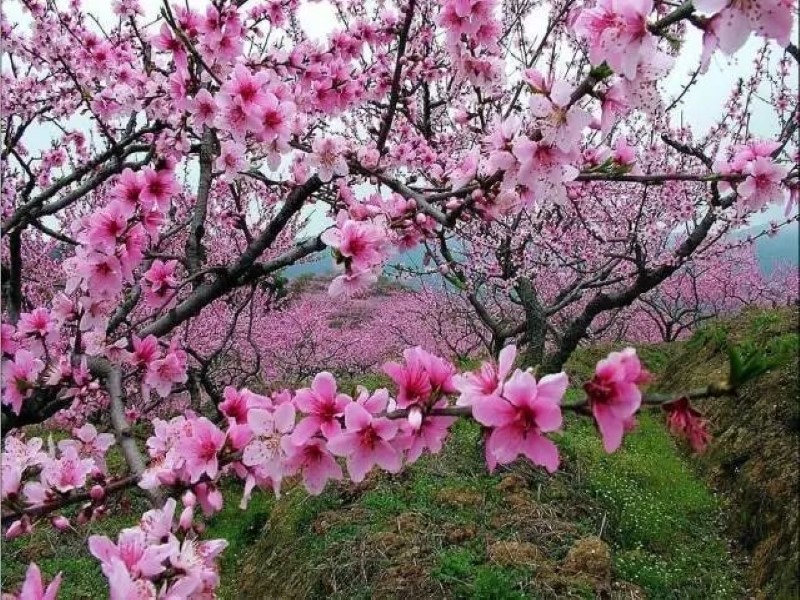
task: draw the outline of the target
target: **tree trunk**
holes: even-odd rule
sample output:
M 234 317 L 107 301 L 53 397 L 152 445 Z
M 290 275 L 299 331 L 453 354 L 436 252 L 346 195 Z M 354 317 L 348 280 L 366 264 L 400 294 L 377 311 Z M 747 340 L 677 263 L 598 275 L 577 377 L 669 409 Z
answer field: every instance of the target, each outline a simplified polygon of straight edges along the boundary
M 527 367 L 536 367 L 542 363 L 544 356 L 546 332 L 546 315 L 530 280 L 526 277 L 521 277 L 517 285 L 517 291 L 520 297 L 525 313 L 527 343 L 522 355 L 523 365 Z

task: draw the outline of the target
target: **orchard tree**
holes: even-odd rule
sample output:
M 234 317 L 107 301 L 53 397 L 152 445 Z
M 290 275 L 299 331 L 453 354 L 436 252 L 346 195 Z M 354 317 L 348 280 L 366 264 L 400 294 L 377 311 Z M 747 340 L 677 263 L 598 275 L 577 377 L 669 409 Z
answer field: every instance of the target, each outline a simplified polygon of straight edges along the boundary
M 560 428 L 565 410 L 593 417 L 608 452 L 616 451 L 641 405 L 665 405 L 672 429 L 703 443 L 707 426 L 688 400 L 731 393 L 750 369 L 739 364 L 730 381 L 689 392 L 678 401 L 639 391 L 648 376 L 632 348 L 601 360 L 582 401 L 561 404 L 569 380 L 560 367 L 596 316 L 651 290 L 748 214 L 797 191 L 797 168 L 787 164 L 798 117 L 789 78 L 799 50 L 789 42 L 797 7 L 787 0 L 666 2 L 619 0 L 541 2 L 484 0 L 301 3 L 296 0 L 222 0 L 176 4 L 115 0 L 111 19 L 57 0 L 24 0 L 2 4 L 2 259 L 3 273 L 2 521 L 6 539 L 27 534 L 34 527 L 66 528 L 104 515 L 109 497 L 141 489 L 153 504 L 137 526 L 120 531 L 117 541 L 91 536 L 88 550 L 100 561 L 114 598 L 211 597 L 219 581 L 216 561 L 226 541 L 197 539 L 201 520 L 222 508 L 221 478 L 243 482 L 243 506 L 256 488 L 278 492 L 284 479 L 299 478 L 310 493 L 320 493 L 330 479 L 362 480 L 373 467 L 392 472 L 441 447 L 455 418 L 472 418 L 484 427 L 489 469 L 523 456 L 551 472 L 559 466 L 558 448 L 546 435 Z M 244 387 L 266 373 L 269 337 L 254 332 L 285 291 L 284 268 L 330 250 L 341 270 L 329 288 L 331 305 L 372 286 L 390 255 L 423 244 L 438 248 L 438 268 L 466 291 L 468 300 L 492 331 L 499 360 L 461 374 L 446 360 L 416 346 L 383 367 L 395 390 L 340 390 L 330 372 L 317 373 L 309 387 L 258 394 Z M 704 38 L 702 63 L 687 84 L 700 80 L 711 56 L 733 53 L 752 35 L 766 42 L 752 73 L 736 90 L 713 132 L 699 140 L 668 118 L 677 101 L 664 99 L 657 84 L 669 71 L 685 36 L 698 29 Z M 520 334 L 529 348 L 543 347 L 548 314 L 572 306 L 572 312 L 539 376 L 513 367 L 515 348 L 501 343 Z M 524 306 L 525 322 L 494 327 L 496 307 L 483 307 L 484 295 L 468 283 L 471 272 L 504 281 L 490 292 Z M 769 82 L 780 130 L 772 141 L 749 139 L 748 119 L 761 82 Z M 33 564 L 21 592 L 24 598 L 53 598 L 61 579 L 46 585 Z M 326 11 L 337 24 L 321 39 L 308 36 L 309 9 Z M 72 437 L 47 445 L 25 429 L 37 424 L 65 428 Z M 128 472 L 111 472 L 103 457 L 116 443 Z M 326 212 L 333 224 L 320 233 L 312 222 Z M 525 24 L 545 24 L 536 35 Z
M 789 306 L 797 302 L 798 288 L 795 281 L 785 279 L 786 270 L 779 268 L 769 275 L 764 275 L 752 244 L 748 243 L 723 249 L 715 255 L 707 257 L 700 261 L 687 262 L 680 270 L 655 289 L 639 298 L 624 316 L 615 321 L 620 328 L 634 322 L 636 327 L 625 327 L 626 334 L 616 337 L 636 342 L 657 341 L 673 341 L 694 331 L 705 321 L 721 316 L 734 314 L 748 306 Z M 792 271 L 797 272 L 796 266 Z

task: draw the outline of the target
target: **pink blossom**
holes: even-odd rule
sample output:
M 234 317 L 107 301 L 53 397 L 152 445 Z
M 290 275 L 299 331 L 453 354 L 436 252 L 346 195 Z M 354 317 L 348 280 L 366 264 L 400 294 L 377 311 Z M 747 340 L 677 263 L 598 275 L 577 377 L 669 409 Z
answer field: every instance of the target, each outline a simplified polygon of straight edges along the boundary
M 63 440 L 59 442 L 59 448 L 64 450 L 68 447 L 73 446 L 84 455 L 92 458 L 101 471 L 105 471 L 105 462 L 104 458 L 107 451 L 114 443 L 114 435 L 109 433 L 98 433 L 95 427 L 89 423 L 85 423 L 83 426 L 73 429 L 72 433 L 78 440 Z
M 107 561 L 103 561 L 101 565 L 102 571 L 108 580 L 109 586 L 109 596 L 110 600 L 129 600 L 133 599 L 150 600 L 155 600 L 157 597 L 157 592 L 154 584 L 150 581 L 146 579 L 134 579 L 123 561 L 119 558 L 112 556 Z
M 695 452 L 700 453 L 704 452 L 711 438 L 708 428 L 708 424 L 701 412 L 692 407 L 687 397 L 681 397 L 674 401 L 662 404 L 662 408 L 667 414 L 667 426 L 672 434 L 685 437 Z
M 29 313 L 21 313 L 17 328 L 18 335 L 23 336 L 37 337 L 41 340 L 52 338 L 55 333 L 55 323 L 47 309 L 43 308 L 37 308 Z
M 784 47 L 789 44 L 793 20 L 793 3 L 780 0 L 695 0 L 694 5 L 699 11 L 716 14 L 714 28 L 719 47 L 726 54 L 732 54 L 742 47 L 752 31 L 768 39 L 774 39 Z
M 784 200 L 787 192 L 781 183 L 788 173 L 788 168 L 775 163 L 769 158 L 758 156 L 745 167 L 746 179 L 738 186 L 737 190 L 750 208 L 757 209 L 771 202 L 779 202 Z
M 605 450 L 609 453 L 616 451 L 622 443 L 625 423 L 638 411 L 641 403 L 641 393 L 638 386 L 648 380 L 649 374 L 642 367 L 636 352 L 632 347 L 619 352 L 611 352 L 608 357 L 598 362 L 594 378 L 584 385 L 593 414 L 601 434 Z
M 40 569 L 35 563 L 30 563 L 26 572 L 26 576 L 19 594 L 15 595 L 11 594 L 3 594 L 4 598 L 8 597 L 14 600 L 55 600 L 62 580 L 62 574 L 59 572 L 49 585 L 45 588 Z
M 233 141 L 226 141 L 221 144 L 221 149 L 220 154 L 215 163 L 215 168 L 223 172 L 223 176 L 228 180 L 235 178 L 240 171 L 246 170 L 247 162 L 244 156 L 246 148 L 243 144 Z
M 406 464 L 413 464 L 422 454 L 426 450 L 433 454 L 438 454 L 441 450 L 445 440 L 449 433 L 449 428 L 457 419 L 453 417 L 435 417 L 425 416 L 418 428 L 405 421 L 401 424 L 401 429 L 394 441 L 394 445 L 398 448 L 406 451 Z
M 426 408 L 431 398 L 437 398 L 442 393 L 449 394 L 457 391 L 454 381 L 455 368 L 445 360 L 431 354 L 419 347 L 404 350 L 405 365 L 394 362 L 386 363 L 383 368 L 384 372 L 398 385 L 397 407 L 406 408 L 416 404 Z
M 349 270 L 343 274 L 334 278 L 329 287 L 329 294 L 333 297 L 348 297 L 356 295 L 362 292 L 367 288 L 378 280 L 378 276 L 373 268 L 368 270 L 357 271 Z
M 312 495 L 319 495 L 323 490 L 329 480 L 341 480 L 343 476 L 341 467 L 327 449 L 324 441 L 319 438 L 311 438 L 301 445 L 294 445 L 289 438 L 283 438 L 282 446 L 287 456 L 286 461 L 287 474 L 301 473 L 305 489 Z
M 86 289 L 90 291 L 92 296 L 104 298 L 112 297 L 122 289 L 122 273 L 120 261 L 117 257 L 97 252 L 89 252 L 84 260 L 80 261 L 78 269 L 79 273 L 86 283 Z
M 163 572 L 165 568 L 163 562 L 173 552 L 169 544 L 152 544 L 140 528 L 136 527 L 122 530 L 119 534 L 117 543 L 112 542 L 108 537 L 99 535 L 91 535 L 88 541 L 90 553 L 101 561 L 103 567 L 110 564 L 114 559 L 120 560 L 130 574 L 134 577 L 150 578 Z
M 297 425 L 291 437 L 292 443 L 299 446 L 304 444 L 319 431 L 327 440 L 340 433 L 341 429 L 339 418 L 343 416 L 345 408 L 352 402 L 351 398 L 345 394 L 337 393 L 337 385 L 333 375 L 327 372 L 322 372 L 315 376 L 310 389 L 304 388 L 297 391 L 295 398 L 295 403 L 298 409 L 307 415 Z
M 128 168 L 123 171 L 117 179 L 115 186 L 111 189 L 111 197 L 117 200 L 124 209 L 124 214 L 128 217 L 132 216 L 139 206 L 145 183 L 141 174 L 135 172 Z
M 160 211 L 164 212 L 169 209 L 172 197 L 178 193 L 179 188 L 172 171 L 165 169 L 157 170 L 149 168 L 144 170 L 143 179 L 143 187 L 140 194 L 141 202 L 146 206 L 150 206 L 157 207 Z
M 515 345 L 508 345 L 500 352 L 498 363 L 484 362 L 478 372 L 467 372 L 462 375 L 458 375 L 453 378 L 454 386 L 461 393 L 456 403 L 460 406 L 469 406 L 487 397 L 492 397 L 502 395 L 503 386 L 507 377 L 510 373 L 516 356 L 516 349 Z
M 350 403 L 345 410 L 345 431 L 330 438 L 327 445 L 329 451 L 338 456 L 346 457 L 348 472 L 353 482 L 360 482 L 376 464 L 390 472 L 398 472 L 401 467 L 401 456 L 390 442 L 397 435 L 398 425 L 395 421 L 384 418 L 374 417 L 359 403 Z
M 15 414 L 20 414 L 23 400 L 31 395 L 40 373 L 44 370 L 44 363 L 27 350 L 21 349 L 15 353 L 13 361 L 7 361 L 3 363 L 3 379 L 4 389 L 2 403 L 10 406 Z
M 90 218 L 86 239 L 90 245 L 102 251 L 110 253 L 114 251 L 120 238 L 127 229 L 129 213 L 126 205 L 118 201 L 114 201 L 104 210 Z
M 63 493 L 84 486 L 88 475 L 95 467 L 94 461 L 90 458 L 80 458 L 76 446 L 68 446 L 62 449 L 60 458 L 45 463 L 42 472 L 42 479 L 43 483 Z
M 193 126 L 200 131 L 204 127 L 213 127 L 218 109 L 215 99 L 206 88 L 202 88 L 197 93 L 189 104 L 189 109 L 192 113 L 192 120 Z
M 175 271 L 177 267 L 177 260 L 171 260 L 164 262 L 156 258 L 148 270 L 144 274 L 143 278 L 144 282 L 145 301 L 148 306 L 155 308 L 161 308 L 173 297 L 172 290 L 177 287 L 177 281 L 175 275 Z
M 559 463 L 558 451 L 554 443 L 541 434 L 559 430 L 562 423 L 560 404 L 568 384 L 567 376 L 563 373 L 543 377 L 538 383 L 532 374 L 517 370 L 504 386 L 502 396 L 488 396 L 473 404 L 472 410 L 474 418 L 482 424 L 493 428 L 487 443 L 487 452 L 500 464 L 512 463 L 521 453 L 536 464 L 544 467 L 550 472 L 556 471 Z
M 320 180 L 324 182 L 330 181 L 335 175 L 342 176 L 348 174 L 349 171 L 345 157 L 346 145 L 345 141 L 339 136 L 332 136 L 328 137 L 317 137 L 312 144 L 312 153 L 308 155 L 307 159 L 309 165 L 317 170 L 317 174 Z
M 569 152 L 573 150 L 579 145 L 583 132 L 591 121 L 591 115 L 586 111 L 576 107 L 571 107 L 571 95 L 574 89 L 568 83 L 562 80 L 556 80 L 546 89 L 532 95 L 529 104 L 532 114 L 541 120 L 538 121 L 542 135 L 542 141 L 547 144 L 552 144 L 564 152 Z
M 357 271 L 368 269 L 381 263 L 386 255 L 387 237 L 386 230 L 377 225 L 368 222 L 348 220 L 338 227 L 331 228 L 322 233 L 321 239 L 327 245 L 335 249 L 338 254 L 344 261 L 347 267 Z
M 178 445 L 178 449 L 185 461 L 185 467 L 192 482 L 198 481 L 205 473 L 212 479 L 216 478 L 219 468 L 219 453 L 224 446 L 226 437 L 224 433 L 205 417 L 201 417 L 191 421 L 190 435 L 181 439 Z
M 0 351 L 2 351 L 3 356 L 13 356 L 19 346 L 15 338 L 16 328 L 12 325 L 4 323 L 0 327 Z
M 144 513 L 141 518 L 139 527 L 145 535 L 146 541 L 151 544 L 163 543 L 168 540 L 173 524 L 175 511 L 177 504 L 175 498 L 169 498 L 164 504 L 163 508 L 158 508 L 152 509 Z
M 10 497 L 15 497 L 20 493 L 22 486 L 23 466 L 16 462 L 8 459 L 4 455 L 0 470 L 0 497 L 4 500 Z
M 144 386 L 148 389 L 154 389 L 162 398 L 166 398 L 170 393 L 173 385 L 177 383 L 185 383 L 188 378 L 185 362 L 181 358 L 177 352 L 170 352 L 164 358 L 155 360 L 149 364 L 144 379 Z
M 599 65 L 605 61 L 613 69 L 629 79 L 634 78 L 639 60 L 654 44 L 653 37 L 647 30 L 647 18 L 653 9 L 653 0 L 600 0 L 591 8 L 581 9 L 573 24 L 574 32 L 581 38 L 589 43 L 589 57 L 593 65 Z
M 157 338 L 152 335 L 147 336 L 146 338 L 142 339 L 133 334 L 132 338 L 133 352 L 131 356 L 131 360 L 135 365 L 148 367 L 152 363 L 160 356 L 160 351 Z
M 283 457 L 281 449 L 281 442 L 284 434 L 291 432 L 295 423 L 295 409 L 293 403 L 285 403 L 278 406 L 275 410 L 255 409 L 248 411 L 248 425 L 252 432 L 254 437 L 244 449 L 242 456 L 242 463 L 246 466 L 256 469 L 256 475 L 262 478 L 266 477 L 275 482 L 279 482 L 283 476 Z

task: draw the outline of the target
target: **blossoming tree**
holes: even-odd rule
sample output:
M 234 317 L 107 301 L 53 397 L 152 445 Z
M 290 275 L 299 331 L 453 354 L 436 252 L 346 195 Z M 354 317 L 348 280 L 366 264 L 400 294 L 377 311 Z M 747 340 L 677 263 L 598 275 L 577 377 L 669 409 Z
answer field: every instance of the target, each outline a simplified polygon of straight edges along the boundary
M 101 563 L 114 599 L 208 597 L 218 584 L 216 561 L 226 541 L 198 539 L 198 510 L 209 516 L 222 507 L 221 477 L 242 481 L 244 505 L 255 488 L 278 491 L 284 479 L 297 477 L 312 494 L 345 475 L 358 482 L 374 467 L 394 473 L 426 452 L 439 451 L 455 418 L 473 418 L 485 428 L 488 468 L 524 457 L 551 472 L 558 467 L 559 451 L 548 434 L 560 428 L 565 410 L 594 417 L 607 451 L 616 451 L 640 406 L 674 400 L 640 392 L 647 375 L 632 348 L 601 361 L 582 401 L 561 403 L 568 384 L 562 361 L 598 311 L 656 286 L 692 254 L 712 243 L 732 217 L 797 192 L 797 169 L 786 165 L 798 119 L 788 81 L 798 49 L 789 43 L 796 7 L 787 0 L 666 2 L 623 0 L 533 2 L 488 0 L 331 1 L 337 26 L 320 41 L 306 35 L 299 0 L 222 0 L 176 4 L 115 0 L 109 24 L 72 2 L 25 0 L 3 3 L 2 257 L 3 273 L 2 523 L 7 539 L 43 526 L 70 527 L 69 514 L 81 523 L 104 514 L 107 497 L 140 489 L 154 506 L 116 540 L 91 536 L 88 549 Z M 510 242 L 494 248 L 511 262 L 562 253 L 581 277 L 556 304 L 623 277 L 620 289 L 599 291 L 565 330 L 563 351 L 537 374 L 513 368 L 515 349 L 509 345 L 476 372 L 459 374 L 449 362 L 420 348 L 406 349 L 403 362 L 384 365 L 396 389 L 341 391 L 330 372 L 317 373 L 310 387 L 258 395 L 213 368 L 221 354 L 243 356 L 253 351 L 256 313 L 281 295 L 284 268 L 330 248 L 341 271 L 328 290 L 336 303 L 372 284 L 392 252 L 438 243 L 446 275 L 461 270 L 448 256 L 448 240 L 461 236 L 464 247 L 499 227 L 510 231 Z M 657 83 L 670 69 L 684 37 L 701 30 L 705 49 L 694 80 L 699 80 L 712 55 L 734 53 L 750 35 L 763 39 L 768 50 L 788 53 L 775 64 L 763 53 L 756 71 L 773 85 L 780 132 L 770 141 L 749 140 L 747 124 L 755 84 L 744 85 L 709 140 L 695 140 L 687 129 L 673 132 Z M 712 385 L 668 404 L 672 429 L 702 442 L 705 423 L 687 400 L 732 392 L 732 385 Z M 34 564 L 20 593 L 23 598 L 53 598 L 61 579 L 46 584 Z M 71 429 L 56 446 L 26 434 L 26 428 L 43 422 Z M 656 242 L 681 224 L 689 227 L 677 246 L 661 244 L 658 263 L 651 261 Z M 112 443 L 120 447 L 128 472 L 111 472 L 103 459 Z M 334 225 L 308 236 L 308 211 L 328 212 Z M 145 446 L 132 434 L 135 416 L 157 409 L 163 417 L 144 422 Z M 170 402 L 186 392 L 195 408 L 180 415 Z M 685 198 L 688 208 L 680 214 L 671 198 Z M 527 22 L 545 23 L 541 34 L 530 33 Z

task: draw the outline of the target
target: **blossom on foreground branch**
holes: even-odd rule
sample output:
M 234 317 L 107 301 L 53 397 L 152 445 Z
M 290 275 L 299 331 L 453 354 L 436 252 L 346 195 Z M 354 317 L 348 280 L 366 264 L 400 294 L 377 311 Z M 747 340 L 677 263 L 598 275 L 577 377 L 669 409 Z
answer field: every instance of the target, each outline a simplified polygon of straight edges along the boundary
M 517 350 L 511 345 L 502 352 L 501 365 L 485 362 L 477 372 L 459 374 L 450 363 L 417 347 L 405 352 L 405 362 L 385 365 L 397 383 L 397 396 L 382 388 L 372 392 L 360 387 L 355 398 L 338 391 L 334 377 L 328 373 L 317 374 L 311 388 L 261 395 L 245 389 L 228 388 L 220 408 L 225 419 L 218 424 L 193 413 L 153 422 L 153 433 L 146 441 L 150 464 L 140 477 L 120 481 L 106 472 L 102 459 L 110 444 L 89 425 L 74 431 L 80 440 L 65 440 L 45 453 L 41 438 L 6 437 L 2 459 L 4 523 L 16 518 L 6 529 L 6 538 L 26 534 L 44 518 L 60 529 L 70 525 L 64 516 L 52 516 L 74 502 L 82 502 L 78 523 L 103 516 L 107 496 L 134 484 L 146 489 L 161 488 L 180 498 L 184 508 L 175 522 L 178 504 L 175 498 L 143 515 L 139 526 L 122 531 L 116 544 L 104 536 L 89 538 L 90 552 L 100 560 L 114 597 L 127 598 L 133 589 L 147 597 L 180 597 L 212 592 L 218 583 L 215 559 L 225 547 L 225 540 L 199 541 L 195 510 L 198 506 L 207 518 L 222 509 L 221 480 L 226 477 L 240 480 L 244 487 L 242 509 L 256 487 L 279 494 L 284 480 L 298 475 L 309 494 L 321 494 L 328 481 L 344 478 L 337 456 L 345 459 L 349 479 L 359 483 L 373 469 L 396 473 L 424 452 L 439 453 L 457 416 L 472 418 L 485 429 L 487 468 L 512 462 L 521 455 L 552 473 L 559 465 L 558 448 L 548 435 L 561 429 L 564 410 L 593 414 L 608 452 L 618 450 L 624 430 L 640 407 L 642 396 L 639 387 L 648 377 L 632 347 L 599 361 L 595 377 L 585 385 L 587 400 L 563 405 L 568 379 L 564 372 L 536 379 L 530 371 L 511 370 Z M 684 397 L 676 401 L 650 400 L 668 412 L 668 425 L 674 433 L 687 436 L 699 452 L 709 439 L 703 423 Z

